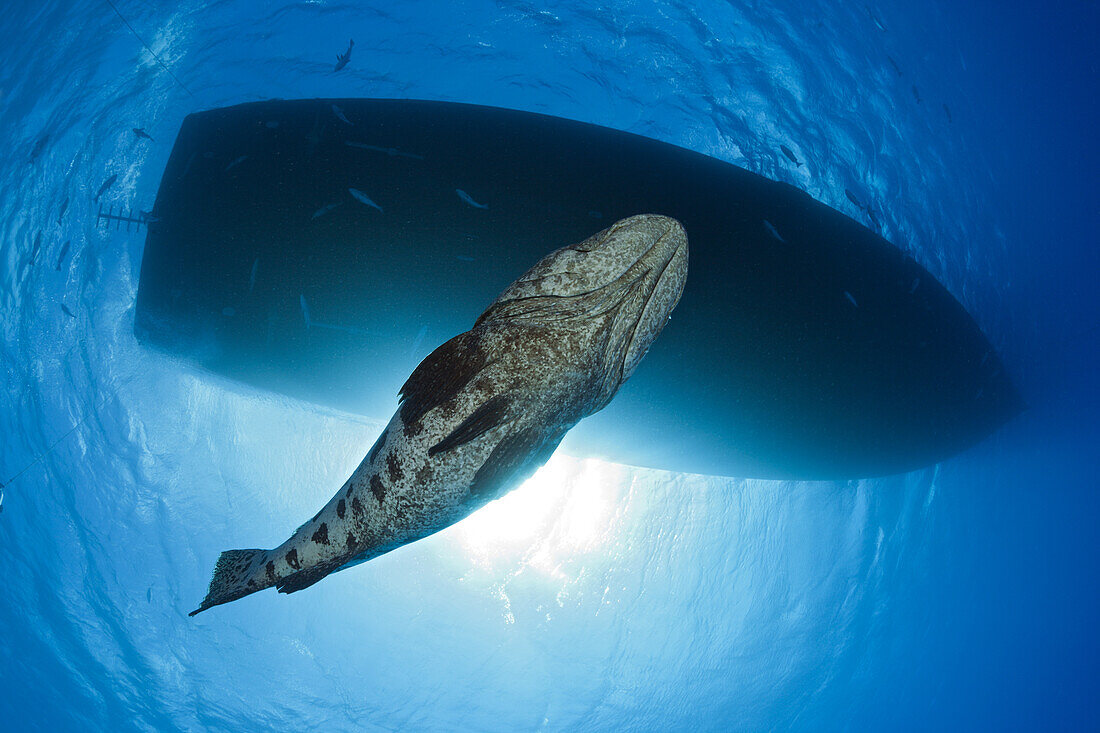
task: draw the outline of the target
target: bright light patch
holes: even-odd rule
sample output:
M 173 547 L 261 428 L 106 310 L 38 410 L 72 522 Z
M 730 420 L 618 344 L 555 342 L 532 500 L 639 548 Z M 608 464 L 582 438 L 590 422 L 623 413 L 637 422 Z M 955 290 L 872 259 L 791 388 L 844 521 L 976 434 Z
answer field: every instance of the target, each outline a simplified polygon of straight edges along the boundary
M 497 561 L 513 563 L 519 560 L 553 573 L 563 560 L 601 547 L 614 535 L 616 512 L 620 497 L 629 486 L 629 479 L 623 467 L 595 459 L 580 460 L 560 455 L 556 455 L 531 478 L 512 492 L 486 506 L 455 526 L 455 536 L 471 558 L 485 566 Z

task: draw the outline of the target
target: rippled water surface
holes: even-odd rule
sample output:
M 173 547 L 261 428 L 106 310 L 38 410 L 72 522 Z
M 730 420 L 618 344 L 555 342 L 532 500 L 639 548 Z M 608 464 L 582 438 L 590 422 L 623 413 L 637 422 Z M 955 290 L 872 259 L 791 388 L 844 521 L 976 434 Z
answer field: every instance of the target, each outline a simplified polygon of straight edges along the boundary
M 1095 328 L 1100 319 L 1087 277 L 1097 274 L 1094 141 L 1096 68 L 1071 56 L 1097 28 L 1095 6 L 1081 2 L 1064 17 L 1002 17 L 979 2 L 959 9 L 813 2 L 454 2 L 112 2 L 19 4 L 1 18 L 0 160 L 0 479 L 6 482 L 0 525 L 0 718 L 9 730 L 663 730 L 1072 728 L 1095 716 L 1097 618 Z M 874 223 L 844 195 L 847 188 L 873 213 L 883 234 L 934 273 L 971 312 L 1019 378 L 1032 410 L 968 454 L 912 474 L 857 482 L 788 483 L 671 474 L 558 455 L 523 487 L 450 529 L 287 597 L 265 592 L 190 620 L 220 549 L 276 544 L 327 500 L 363 456 L 389 416 L 362 419 L 252 390 L 140 346 L 131 332 L 144 235 L 96 227 L 97 197 L 106 205 L 149 209 L 180 123 L 192 111 L 263 99 L 356 96 L 453 100 L 543 112 L 639 133 L 709 154 L 797 187 L 866 224 Z M 332 71 L 352 36 L 356 44 L 347 69 Z

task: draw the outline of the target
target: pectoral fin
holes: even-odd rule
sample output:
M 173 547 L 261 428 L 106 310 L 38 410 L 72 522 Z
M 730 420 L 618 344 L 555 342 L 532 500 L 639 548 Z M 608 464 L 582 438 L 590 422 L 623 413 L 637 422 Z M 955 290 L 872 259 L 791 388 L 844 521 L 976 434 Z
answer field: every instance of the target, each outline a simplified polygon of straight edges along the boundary
M 494 428 L 504 424 L 511 419 L 511 408 L 515 399 L 508 395 L 496 395 L 481 405 L 448 435 L 441 441 L 428 449 L 428 455 L 432 456 L 458 447 L 473 440 Z

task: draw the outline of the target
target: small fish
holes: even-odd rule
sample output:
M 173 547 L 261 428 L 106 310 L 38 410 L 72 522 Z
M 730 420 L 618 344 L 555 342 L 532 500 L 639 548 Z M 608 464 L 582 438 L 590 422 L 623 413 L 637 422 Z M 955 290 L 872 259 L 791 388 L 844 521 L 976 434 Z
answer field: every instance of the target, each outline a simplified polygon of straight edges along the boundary
M 263 123 L 266 128 L 271 129 L 276 129 L 280 126 L 280 122 L 276 120 L 268 121 Z
M 334 103 L 331 107 L 334 114 L 340 121 L 350 126 L 353 126 L 353 124 L 346 116 L 342 109 Z
M 67 210 L 69 203 L 69 198 L 67 197 L 62 200 L 59 211 L 57 222 L 60 226 L 64 215 Z
M 892 57 L 888 55 L 887 58 L 889 62 L 893 67 L 898 76 L 902 76 L 903 73 L 896 61 Z
M 135 136 L 139 139 L 147 139 L 155 142 L 153 138 L 142 128 L 133 128 L 132 131 Z
M 68 253 L 71 245 L 71 240 L 66 240 L 63 245 L 58 258 L 56 266 L 56 271 L 61 271 L 61 267 L 64 259 Z
M 852 294 L 848 291 L 844 291 L 844 295 L 849 302 L 855 307 L 858 307 L 858 303 Z
M 42 136 L 38 139 L 31 152 L 29 158 L 29 162 L 33 162 L 41 155 L 49 141 L 49 135 L 47 134 Z
M 477 202 L 467 193 L 461 189 L 455 189 L 457 196 L 465 203 L 475 208 L 485 210 L 489 208 L 488 204 L 481 204 Z
M 881 225 L 876 216 L 873 210 L 869 206 L 865 209 L 869 218 L 872 223 L 877 229 L 881 229 Z
M 914 83 L 912 86 L 912 92 L 915 99 L 919 105 L 922 101 L 917 87 Z
M 423 156 L 411 153 L 404 152 L 394 148 L 381 147 L 352 141 L 345 141 L 345 145 L 361 149 L 384 153 L 392 157 L 403 157 L 418 160 L 424 160 Z
M 75 315 L 67 308 L 65 304 L 61 303 L 60 306 L 62 311 L 68 316 L 75 319 Z
M 918 277 L 912 280 L 909 290 L 909 294 L 913 294 L 918 288 L 920 284 L 920 278 Z
M 0 483 L 0 513 L 4 512 L 3 511 L 3 507 L 4 493 L 3 488 L 4 484 Z
M 28 265 L 32 266 L 36 264 L 37 258 L 41 248 L 42 236 L 41 230 L 36 235 L 31 254 L 28 260 Z
M 223 170 L 228 171 L 233 168 L 245 161 L 248 157 L 247 155 L 243 155 L 231 161 Z
M 117 180 L 117 174 L 113 174 L 105 180 L 98 190 L 94 200 L 98 204 L 99 199 Z
M 602 212 L 595 210 L 591 210 L 587 213 L 589 217 L 595 219 L 602 219 Z
M 773 238 L 781 242 L 787 242 L 778 232 L 774 226 L 771 222 L 767 220 L 763 220 L 763 223 L 766 229 Z
M 309 330 L 311 326 L 311 321 L 309 308 L 303 294 L 300 294 L 300 306 L 303 316 L 306 329 Z
M 456 259 L 461 261 L 468 262 L 473 262 L 475 261 L 473 257 L 466 255 L 456 255 Z
M 798 159 L 793 151 L 786 146 L 781 144 L 780 148 L 782 152 L 792 163 L 796 164 L 796 166 L 801 167 L 802 163 Z
M 846 188 L 844 191 L 846 196 L 850 202 L 858 208 L 862 210 L 863 206 L 861 202 L 857 198 L 853 192 Z
M 151 604 L 151 599 L 152 587 L 147 588 L 147 602 Z
M 354 41 L 352 38 L 349 42 L 349 46 L 347 50 L 344 54 L 337 54 L 337 62 L 333 71 L 339 71 L 345 67 L 349 62 L 351 53 L 354 46 Z
M 415 356 L 416 353 L 424 339 L 427 333 L 427 326 L 425 325 L 420 328 L 415 338 L 410 351 L 410 356 Z
M 191 156 L 187 158 L 187 163 L 184 167 L 184 172 L 179 174 L 179 178 L 186 178 L 191 168 L 191 163 L 195 163 L 195 157 L 196 153 L 191 153 Z
M 871 8 L 865 5 L 865 9 L 866 9 L 870 18 L 875 25 L 879 30 L 883 32 L 887 32 L 887 29 L 871 9 Z
M 323 206 L 313 213 L 311 220 L 316 219 L 328 213 L 338 207 L 340 204 L 338 201 L 337 203 L 333 203 Z
M 259 260 L 257 257 L 254 261 L 252 266 L 249 281 L 249 294 L 253 291 L 255 285 L 258 268 Z
M 371 199 L 364 193 L 354 188 L 349 188 L 348 191 L 355 199 L 366 205 L 374 208 L 383 213 L 383 208 Z
M 149 224 L 156 223 L 160 221 L 160 217 L 156 216 L 150 211 L 140 210 L 139 213 L 142 222 L 148 225 Z
M 949 123 L 953 123 L 953 118 L 950 110 L 947 104 L 945 102 L 942 106 L 945 113 L 947 119 Z

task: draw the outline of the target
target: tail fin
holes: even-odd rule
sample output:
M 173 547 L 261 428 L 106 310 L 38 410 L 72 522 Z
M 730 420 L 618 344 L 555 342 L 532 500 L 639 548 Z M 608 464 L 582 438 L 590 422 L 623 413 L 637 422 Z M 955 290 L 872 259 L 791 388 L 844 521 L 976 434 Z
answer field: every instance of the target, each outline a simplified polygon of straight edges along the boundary
M 256 580 L 258 570 L 267 551 L 260 549 L 245 549 L 243 550 L 229 550 L 221 553 L 217 561 L 207 594 L 199 608 L 189 613 L 189 617 L 215 606 L 235 600 L 270 586 L 273 583 L 264 583 Z

